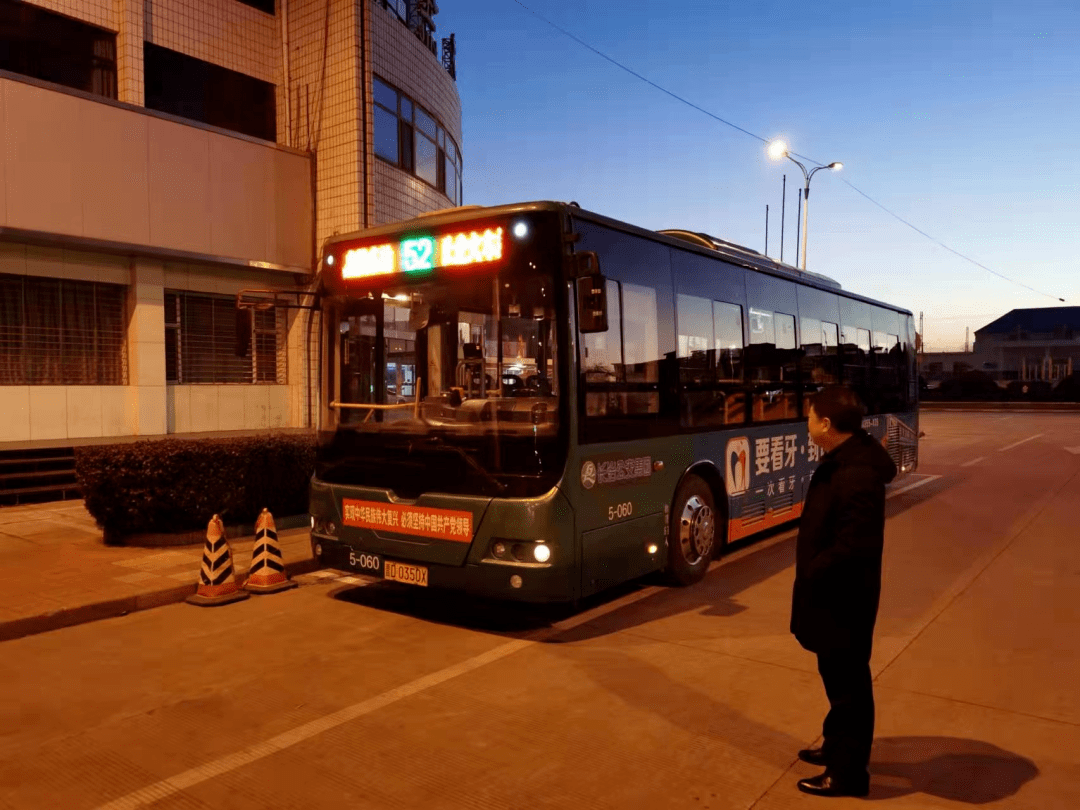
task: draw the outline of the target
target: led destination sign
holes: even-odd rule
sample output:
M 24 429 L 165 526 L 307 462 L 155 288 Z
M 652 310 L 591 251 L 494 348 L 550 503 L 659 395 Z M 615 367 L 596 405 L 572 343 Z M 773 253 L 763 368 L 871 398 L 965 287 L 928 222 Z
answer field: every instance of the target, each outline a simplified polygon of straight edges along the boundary
M 343 255 L 341 274 L 343 280 L 354 280 L 394 274 L 426 272 L 441 267 L 462 267 L 501 260 L 504 254 L 503 227 L 449 234 L 438 237 L 422 236 L 403 239 L 397 244 L 389 243 L 348 250 Z

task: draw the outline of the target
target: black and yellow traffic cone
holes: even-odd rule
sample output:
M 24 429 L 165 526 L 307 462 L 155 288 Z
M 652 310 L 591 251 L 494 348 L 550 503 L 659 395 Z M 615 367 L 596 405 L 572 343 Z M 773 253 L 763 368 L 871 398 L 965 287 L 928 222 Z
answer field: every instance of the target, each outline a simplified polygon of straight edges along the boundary
M 233 567 L 230 549 L 225 534 L 223 523 L 217 514 L 208 523 L 207 534 L 197 592 L 186 599 L 189 603 L 202 606 L 211 606 L 220 605 L 249 598 L 249 594 L 239 589 Z
M 255 593 L 272 593 L 295 587 L 297 583 L 290 580 L 286 574 L 281 552 L 277 544 L 277 536 L 276 527 L 271 513 L 265 507 L 258 518 L 256 525 L 256 538 L 252 554 L 252 562 L 247 579 L 243 586 L 245 590 Z

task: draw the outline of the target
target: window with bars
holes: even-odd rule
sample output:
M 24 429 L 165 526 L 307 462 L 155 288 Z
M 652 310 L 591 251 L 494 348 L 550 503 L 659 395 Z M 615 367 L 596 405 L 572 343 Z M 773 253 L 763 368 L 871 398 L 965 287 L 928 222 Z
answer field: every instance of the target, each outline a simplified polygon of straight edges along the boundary
M 179 291 L 165 291 L 165 326 L 166 382 L 180 384 L 217 383 L 249 383 L 284 384 L 286 380 L 285 355 L 285 311 L 276 309 L 256 310 L 251 323 L 250 350 L 246 356 L 238 356 L 237 310 L 234 297 L 217 296 Z
M 0 385 L 122 385 L 127 383 L 125 286 L 119 285 L 0 274 Z

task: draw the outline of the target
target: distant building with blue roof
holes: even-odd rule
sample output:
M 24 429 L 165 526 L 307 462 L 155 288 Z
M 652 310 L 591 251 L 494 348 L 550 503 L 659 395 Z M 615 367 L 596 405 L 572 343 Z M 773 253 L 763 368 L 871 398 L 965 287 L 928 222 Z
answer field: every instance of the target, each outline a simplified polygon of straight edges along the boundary
M 1073 373 L 1074 368 L 1080 369 L 1080 307 L 1047 307 L 1041 308 L 1013 309 L 975 332 L 975 343 L 971 352 L 926 352 L 920 356 L 920 374 L 932 385 L 967 370 L 981 370 L 988 374 L 1001 385 L 1014 381 L 1044 381 L 1054 384 Z
M 1073 372 L 1074 367 L 1080 367 L 1080 307 L 1047 307 L 1043 308 L 1014 309 L 976 331 L 974 353 L 978 362 L 975 367 L 986 371 L 999 381 L 1021 380 L 1028 381 L 1040 380 L 1055 383 Z

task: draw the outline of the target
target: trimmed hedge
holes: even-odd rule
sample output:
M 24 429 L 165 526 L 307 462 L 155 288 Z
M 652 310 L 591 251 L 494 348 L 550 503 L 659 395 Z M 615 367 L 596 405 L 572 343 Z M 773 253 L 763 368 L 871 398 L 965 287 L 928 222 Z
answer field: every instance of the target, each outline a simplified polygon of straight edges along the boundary
M 168 439 L 75 448 L 75 471 L 84 495 L 86 508 L 104 531 L 106 543 L 121 542 L 123 537 L 140 533 L 189 531 L 204 528 L 213 514 L 219 514 L 227 524 L 252 523 L 264 507 L 279 517 L 307 513 L 309 483 L 314 467 L 314 440 L 313 436 L 272 435 L 214 439 Z

